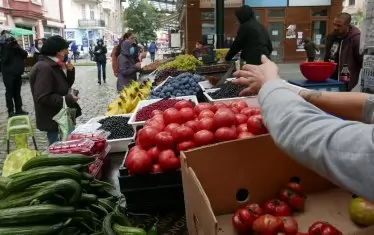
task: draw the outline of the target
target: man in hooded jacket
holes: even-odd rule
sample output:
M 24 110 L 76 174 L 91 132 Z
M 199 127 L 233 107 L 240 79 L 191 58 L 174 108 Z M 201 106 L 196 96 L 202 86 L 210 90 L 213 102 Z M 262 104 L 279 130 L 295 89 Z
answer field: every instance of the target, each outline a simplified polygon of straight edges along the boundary
M 226 56 L 226 61 L 230 61 L 237 53 L 241 51 L 241 59 L 245 61 L 248 64 L 261 65 L 261 55 L 265 55 L 270 58 L 270 55 L 273 49 L 271 41 L 267 30 L 261 23 L 256 20 L 254 13 L 251 7 L 247 5 L 245 5 L 240 8 L 235 13 L 240 25 L 237 35 L 229 51 Z

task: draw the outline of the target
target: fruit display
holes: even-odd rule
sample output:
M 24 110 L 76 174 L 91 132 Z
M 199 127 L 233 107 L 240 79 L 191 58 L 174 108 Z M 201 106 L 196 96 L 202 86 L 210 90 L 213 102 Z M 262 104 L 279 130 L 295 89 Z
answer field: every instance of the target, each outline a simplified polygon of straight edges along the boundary
M 174 106 L 175 105 L 179 102 L 181 101 L 184 102 L 184 101 L 176 99 L 164 99 L 148 105 L 143 107 L 137 111 L 135 118 L 136 121 L 145 121 L 149 119 L 156 113 L 161 113 L 167 109 Z M 191 101 L 187 101 L 185 102 L 189 102 L 193 103 Z
M 107 111 L 105 115 L 107 116 L 111 116 L 130 113 L 134 110 L 139 101 L 142 100 L 147 99 L 151 91 L 152 86 L 152 82 L 148 81 L 142 82 L 144 83 L 139 83 L 133 80 L 129 86 L 124 88 L 120 93 L 119 97 L 112 102 L 112 103 L 108 105 Z
M 202 62 L 195 58 L 194 56 L 190 55 L 179 55 L 172 61 L 162 65 L 156 70 L 161 71 L 163 71 L 161 70 L 172 68 L 183 71 L 189 71 L 193 72 L 196 71 L 196 67 L 203 64 L 202 63 Z
M 144 66 L 143 68 L 142 66 L 142 70 L 145 71 L 152 71 L 156 70 L 159 66 L 172 60 L 173 59 L 168 58 L 170 59 L 156 60 L 154 62 Z
M 168 78 L 169 77 L 175 77 L 179 75 L 180 74 L 184 73 L 186 71 L 181 71 L 174 68 L 169 68 L 158 72 L 155 77 L 154 85 L 158 85 Z
M 247 87 L 243 85 L 234 84 L 231 82 L 227 82 L 218 87 L 221 89 L 208 93 L 211 98 L 214 99 L 224 99 L 231 98 L 240 97 L 239 93 L 244 89 Z
M 225 61 L 225 58 L 229 50 L 230 49 L 215 49 L 216 54 L 216 58 L 220 61 Z
M 358 197 L 355 195 L 353 195 L 353 198 L 350 203 L 349 210 L 351 220 L 358 224 L 362 226 L 369 226 L 374 225 L 374 204 L 371 202 L 365 200 L 365 199 Z
M 187 73 L 183 73 L 173 78 L 168 79 L 162 86 L 152 90 L 150 94 L 150 98 L 152 99 L 159 98 L 164 98 L 170 96 L 178 97 L 179 96 L 183 96 L 196 95 L 200 90 L 201 92 L 201 87 L 197 84 L 201 81 L 205 80 L 205 77 L 197 74 Z
M 115 187 L 108 183 L 96 179 L 88 174 L 87 164 L 94 161 L 94 158 L 81 155 L 67 155 L 63 157 L 58 157 L 50 155 L 42 155 L 31 159 L 23 165 L 21 172 L 9 176 L 0 178 L 0 192 L 1 196 L 0 205 L 0 234 L 14 235 L 71 234 L 127 234 L 126 231 L 131 234 L 148 234 L 142 229 L 132 227 L 131 222 L 127 216 L 120 211 L 124 200 L 122 194 L 118 193 Z
M 286 235 L 297 235 L 301 234 L 314 235 L 342 235 L 342 233 L 334 226 L 324 221 L 316 221 L 310 226 L 307 233 L 300 232 L 297 221 L 292 216 L 294 212 L 300 212 L 300 208 L 304 208 L 305 198 L 300 183 L 300 179 L 296 178 L 292 178 L 289 183 L 285 185 L 284 189 L 282 189 L 279 198 L 269 200 L 264 202 L 262 207 L 258 204 L 251 203 L 237 210 L 232 217 L 232 224 L 235 230 L 239 234 L 254 234 L 252 233 L 267 235 L 267 234 Z M 303 200 L 295 206 L 293 203 L 291 195 L 297 195 L 303 198 Z M 284 199 L 282 191 L 286 191 L 290 192 L 288 197 Z
M 118 116 L 111 116 L 106 118 L 99 121 L 98 122 L 103 125 L 99 129 L 104 130 L 110 133 L 109 137 L 108 135 L 108 140 L 130 138 L 134 136 L 135 132 L 134 128 L 130 125 L 128 123 L 129 119 L 128 117 Z
M 101 153 L 105 152 L 106 149 L 108 144 L 107 143 L 107 139 L 110 133 L 102 131 L 94 131 L 96 132 L 88 133 L 75 133 L 70 135 L 67 139 L 68 141 L 73 140 L 91 139 L 94 143 L 93 152 L 95 154 L 99 154 L 99 156 L 102 156 Z
M 147 120 L 142 129 L 138 131 L 136 139 L 136 146 L 131 149 L 125 161 L 125 166 L 131 174 L 145 174 L 153 172 L 168 171 L 179 169 L 180 163 L 179 156 L 180 152 L 203 146 L 220 142 L 250 137 L 259 134 L 263 134 L 268 133 L 264 125 L 258 108 L 252 108 L 248 107 L 247 103 L 241 101 L 228 104 L 218 103 L 213 105 L 209 103 L 199 103 L 194 106 L 190 101 L 183 100 L 176 103 L 173 107 L 169 108 L 164 111 L 154 109 L 150 112 L 151 118 Z

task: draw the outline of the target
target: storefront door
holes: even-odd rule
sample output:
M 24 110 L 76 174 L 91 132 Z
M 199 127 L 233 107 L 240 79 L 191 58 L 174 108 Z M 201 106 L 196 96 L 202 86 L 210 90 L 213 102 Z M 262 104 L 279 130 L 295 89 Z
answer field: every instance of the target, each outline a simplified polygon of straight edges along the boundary
M 272 59 L 277 63 L 283 62 L 284 40 L 284 27 L 285 27 L 283 22 L 268 22 L 268 30 L 270 38 L 272 42 L 273 47 L 273 51 L 271 55 Z

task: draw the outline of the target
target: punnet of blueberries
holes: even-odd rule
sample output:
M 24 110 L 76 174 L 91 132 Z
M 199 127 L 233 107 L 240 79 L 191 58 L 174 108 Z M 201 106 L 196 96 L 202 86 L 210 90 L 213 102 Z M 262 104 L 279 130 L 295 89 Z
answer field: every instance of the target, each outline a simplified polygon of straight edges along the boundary
M 205 80 L 205 77 L 197 74 L 194 74 L 186 72 L 179 75 L 173 78 L 169 78 L 162 86 L 157 88 L 157 89 L 152 90 L 149 99 L 164 98 L 170 96 L 177 97 L 181 96 L 185 96 L 196 95 L 201 89 L 198 83 Z
M 116 116 L 111 116 L 106 118 L 99 121 L 100 125 L 101 123 L 103 125 L 99 128 L 101 129 L 110 132 L 110 134 L 108 138 L 108 140 L 117 139 L 129 138 L 134 136 L 134 130 L 132 126 L 128 124 L 129 119 L 128 117 Z
M 220 89 L 211 93 L 209 93 L 210 97 L 214 99 L 222 99 L 239 97 L 239 93 L 244 89 L 247 87 L 243 85 L 234 84 L 231 82 L 226 82 L 219 87 Z

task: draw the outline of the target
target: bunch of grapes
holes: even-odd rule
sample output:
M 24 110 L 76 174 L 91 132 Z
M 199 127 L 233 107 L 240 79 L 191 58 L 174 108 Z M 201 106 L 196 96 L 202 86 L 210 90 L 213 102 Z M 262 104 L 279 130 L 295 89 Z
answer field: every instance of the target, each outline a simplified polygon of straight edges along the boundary
M 193 56 L 191 55 L 179 55 L 181 56 L 177 56 L 175 60 L 172 61 L 160 66 L 160 67 L 157 69 L 161 71 L 170 68 L 174 68 L 178 70 L 188 71 L 192 71 L 192 72 L 196 71 L 196 67 L 200 65 L 202 65 L 202 63 Z

